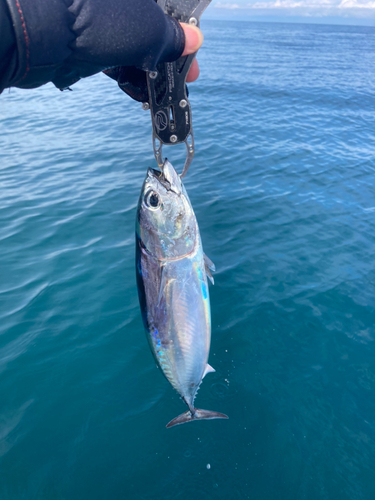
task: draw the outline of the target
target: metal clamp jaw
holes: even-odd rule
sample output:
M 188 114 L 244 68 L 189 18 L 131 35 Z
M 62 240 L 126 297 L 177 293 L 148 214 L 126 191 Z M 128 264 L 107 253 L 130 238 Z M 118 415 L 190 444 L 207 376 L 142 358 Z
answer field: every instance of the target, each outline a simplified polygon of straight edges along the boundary
M 153 128 L 153 145 L 155 158 L 159 167 L 163 167 L 162 145 L 173 145 L 185 142 L 187 150 L 187 156 L 181 177 L 185 176 L 194 156 L 194 143 L 191 108 L 188 98 L 186 84 L 186 77 L 196 54 L 180 57 L 176 62 L 160 63 L 155 71 L 147 72 L 147 81 L 149 97 L 149 103 L 143 103 L 144 110 L 150 108 Z M 198 26 L 201 15 L 212 0 L 158 0 L 158 4 L 164 12 L 182 22 Z

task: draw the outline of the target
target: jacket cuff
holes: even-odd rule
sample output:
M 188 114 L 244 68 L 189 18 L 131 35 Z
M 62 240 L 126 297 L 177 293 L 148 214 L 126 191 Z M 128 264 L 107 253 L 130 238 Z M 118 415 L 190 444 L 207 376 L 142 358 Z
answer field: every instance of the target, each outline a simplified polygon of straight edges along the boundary
M 33 0 L 5 0 L 9 8 L 15 34 L 18 54 L 18 67 L 8 86 L 19 86 L 25 88 L 34 88 L 52 80 L 56 70 L 71 53 L 69 45 L 76 37 L 71 29 L 74 19 L 68 8 L 69 0 L 49 0 L 45 2 L 40 2 Z

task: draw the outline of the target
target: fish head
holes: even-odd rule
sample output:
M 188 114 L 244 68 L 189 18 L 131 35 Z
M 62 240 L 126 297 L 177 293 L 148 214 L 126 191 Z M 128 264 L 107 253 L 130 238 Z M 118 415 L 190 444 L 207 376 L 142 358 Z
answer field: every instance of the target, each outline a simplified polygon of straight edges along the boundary
M 198 229 L 194 213 L 188 196 L 179 176 L 171 164 L 166 159 L 162 172 L 149 168 L 143 185 L 138 205 L 137 220 L 137 235 L 148 252 L 157 258 L 166 260 L 180 258 L 192 252 L 195 247 L 198 235 Z

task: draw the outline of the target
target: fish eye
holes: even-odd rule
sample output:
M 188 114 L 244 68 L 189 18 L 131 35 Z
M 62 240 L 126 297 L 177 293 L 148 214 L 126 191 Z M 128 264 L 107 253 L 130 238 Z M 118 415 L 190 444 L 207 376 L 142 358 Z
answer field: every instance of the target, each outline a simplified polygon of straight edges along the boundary
M 147 207 L 154 210 L 160 207 L 161 203 L 160 197 L 159 196 L 156 192 L 152 191 L 148 191 L 145 196 L 144 200 Z
M 157 195 L 153 193 L 150 197 L 149 200 L 150 205 L 155 208 L 156 207 L 159 205 L 159 199 Z

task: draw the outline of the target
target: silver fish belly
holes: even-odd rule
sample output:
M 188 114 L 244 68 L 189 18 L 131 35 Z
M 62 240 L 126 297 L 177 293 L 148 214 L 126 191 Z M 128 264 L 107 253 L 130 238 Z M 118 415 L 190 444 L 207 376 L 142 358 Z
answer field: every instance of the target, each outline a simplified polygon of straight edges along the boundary
M 150 346 L 157 363 L 167 379 L 180 395 L 188 406 L 189 410 L 168 423 L 168 427 L 198 419 L 228 418 L 225 414 L 194 408 L 194 400 L 201 381 L 206 374 L 214 370 L 208 363 L 211 333 L 210 305 L 207 275 L 212 278 L 208 267 L 214 268 L 212 262 L 204 256 L 198 225 L 188 196 L 180 178 L 170 163 L 166 160 L 162 173 L 155 170 L 149 169 L 143 185 L 138 205 L 136 228 L 136 262 L 138 291 L 143 320 Z

